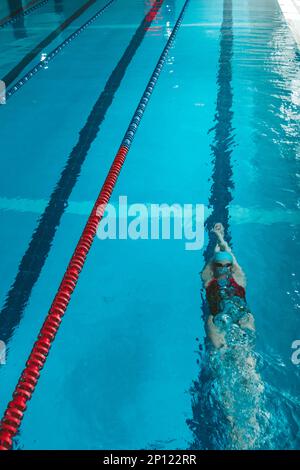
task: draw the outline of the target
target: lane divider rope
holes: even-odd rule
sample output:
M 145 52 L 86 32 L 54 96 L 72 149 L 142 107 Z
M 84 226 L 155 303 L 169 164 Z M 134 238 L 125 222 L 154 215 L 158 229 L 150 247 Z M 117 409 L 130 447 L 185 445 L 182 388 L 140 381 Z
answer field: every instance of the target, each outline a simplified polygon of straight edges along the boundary
M 9 403 L 0 424 L 0 450 L 8 450 L 12 447 L 13 439 L 20 427 L 27 406 L 27 402 L 32 396 L 40 376 L 40 372 L 44 365 L 48 354 L 68 305 L 72 294 L 77 284 L 80 274 L 102 218 L 117 181 L 119 175 L 145 110 L 153 91 L 182 21 L 185 11 L 190 0 L 185 0 L 180 14 L 169 38 L 163 50 L 143 94 L 135 111 L 100 192 L 69 263 L 64 276 L 42 327 L 14 391 L 12 399 Z
M 35 4 L 36 1 L 37 0 L 29 2 L 29 4 L 22 9 L 16 10 L 18 11 L 13 14 L 13 16 L 9 16 L 0 22 L 0 29 L 5 27 L 13 23 L 19 21 L 20 17 L 24 17 L 30 14 L 39 8 L 43 6 L 49 2 L 49 0 L 43 0 Z M 34 5 L 31 4 L 35 3 Z
M 89 26 L 100 16 L 104 13 L 104 11 L 110 7 L 116 0 L 110 0 L 107 4 L 102 7 L 99 11 L 81 26 L 70 35 L 44 58 L 42 59 L 36 64 L 21 78 L 10 88 L 6 91 L 6 101 L 12 96 L 19 90 L 34 76 L 41 70 L 48 66 L 49 62 L 53 60 L 57 55 L 59 53 L 75 39 Z

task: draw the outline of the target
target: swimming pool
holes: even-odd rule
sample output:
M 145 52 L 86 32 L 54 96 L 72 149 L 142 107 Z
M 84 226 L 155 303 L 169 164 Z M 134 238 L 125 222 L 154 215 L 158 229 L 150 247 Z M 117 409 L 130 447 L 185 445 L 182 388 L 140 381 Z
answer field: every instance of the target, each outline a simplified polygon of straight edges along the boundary
M 300 448 L 299 367 L 291 361 L 292 343 L 299 338 L 299 112 L 300 98 L 299 51 L 276 0 L 217 0 L 213 2 L 190 0 L 184 19 L 146 111 L 112 197 L 126 195 L 131 203 L 203 203 L 208 215 L 221 221 L 229 228 L 233 249 L 248 278 L 247 299 L 256 320 L 258 336 L 256 346 L 273 426 L 264 448 Z M 0 368 L 0 411 L 2 416 L 60 282 L 73 251 L 138 102 L 183 5 L 183 0 L 164 1 L 154 26 L 140 35 L 137 31 L 150 8 L 148 0 L 115 0 L 87 29 L 62 50 L 48 66 L 29 80 L 1 108 L 1 278 L 0 339 L 7 343 L 7 363 Z M 199 273 L 206 261 L 208 239 L 202 251 L 186 251 L 180 240 L 95 240 L 15 442 L 16 449 L 178 449 L 209 447 L 197 429 L 206 427 L 209 415 L 199 422 L 194 390 L 201 368 L 198 358 L 204 339 Z M 109 2 L 50 0 L 16 23 L 1 29 L 1 77 L 12 76 L 12 87 L 46 53 L 51 51 Z M 99 112 L 94 113 L 94 104 L 100 100 Z M 1 18 L 10 13 L 2 9 Z

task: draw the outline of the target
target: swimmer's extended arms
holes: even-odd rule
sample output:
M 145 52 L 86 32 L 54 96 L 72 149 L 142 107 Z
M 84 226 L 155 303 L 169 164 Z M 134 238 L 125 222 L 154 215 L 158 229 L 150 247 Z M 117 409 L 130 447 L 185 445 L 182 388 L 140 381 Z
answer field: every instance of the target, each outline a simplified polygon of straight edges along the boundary
M 241 286 L 245 288 L 246 286 L 246 277 L 242 269 L 238 263 L 229 245 L 224 238 L 224 229 L 222 224 L 215 224 L 213 231 L 216 235 L 217 239 L 217 243 L 215 251 L 226 251 L 231 254 L 233 259 L 232 274 L 237 283 Z M 212 279 L 214 275 L 213 268 L 213 263 L 212 258 L 207 264 L 201 273 L 201 277 L 203 282 L 206 287 Z
M 242 269 L 238 263 L 236 258 L 231 249 L 229 245 L 225 240 L 221 228 L 220 230 L 217 223 L 213 231 L 216 235 L 218 240 L 218 246 L 221 251 L 225 251 L 229 252 L 232 256 L 233 260 L 232 273 L 234 278 L 239 285 L 245 288 L 246 286 L 246 278 L 245 274 Z

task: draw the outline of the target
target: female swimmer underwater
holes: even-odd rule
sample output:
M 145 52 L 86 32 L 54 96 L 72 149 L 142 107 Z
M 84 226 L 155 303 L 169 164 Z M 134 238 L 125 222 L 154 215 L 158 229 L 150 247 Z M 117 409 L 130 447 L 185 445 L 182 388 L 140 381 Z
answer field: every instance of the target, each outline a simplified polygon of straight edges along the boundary
M 239 449 L 247 449 L 260 448 L 262 434 L 264 434 L 262 425 L 266 420 L 267 415 L 264 411 L 263 399 L 264 385 L 257 369 L 256 354 L 254 350 L 255 332 L 254 319 L 247 305 L 245 296 L 246 278 L 228 244 L 224 239 L 224 229 L 221 223 L 217 223 L 213 228 L 217 241 L 213 258 L 208 263 L 201 274 L 205 286 L 209 312 L 206 323 L 206 329 L 207 335 L 210 340 L 208 344 L 208 363 L 212 386 L 208 388 L 212 394 L 219 390 L 218 400 L 214 408 L 221 409 L 229 426 L 228 435 L 230 443 L 226 448 Z
M 255 332 L 254 319 L 247 306 L 245 298 L 246 276 L 239 265 L 228 244 L 224 239 L 224 229 L 221 223 L 217 223 L 212 230 L 217 235 L 217 242 L 213 258 L 208 263 L 201 274 L 206 290 L 206 294 L 210 312 L 206 324 L 207 334 L 213 345 L 217 348 L 227 345 L 226 334 L 227 326 L 234 324 L 246 332 Z

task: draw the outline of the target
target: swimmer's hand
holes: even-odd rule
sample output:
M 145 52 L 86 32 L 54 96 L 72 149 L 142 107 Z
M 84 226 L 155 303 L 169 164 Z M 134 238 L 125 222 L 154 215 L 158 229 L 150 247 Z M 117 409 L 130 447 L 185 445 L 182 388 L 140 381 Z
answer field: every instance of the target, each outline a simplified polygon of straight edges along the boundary
M 212 231 L 219 237 L 217 238 L 221 237 L 223 240 L 224 234 L 224 228 L 222 224 L 223 223 L 216 223 L 213 228 Z
M 212 314 L 211 316 L 210 314 L 209 316 L 206 323 L 206 328 L 207 334 L 212 343 L 215 348 L 219 349 L 226 346 L 225 334 L 221 332 L 220 331 L 214 323 Z
M 254 318 L 252 314 L 249 314 L 243 318 L 241 318 L 238 322 L 239 325 L 243 330 L 248 329 L 252 331 L 255 331 L 255 325 Z
M 226 251 L 230 251 L 230 249 L 227 243 L 224 239 L 224 228 L 222 224 L 223 223 L 219 223 L 215 224 L 212 230 L 212 232 L 214 232 L 218 239 L 218 243 L 221 250 Z

